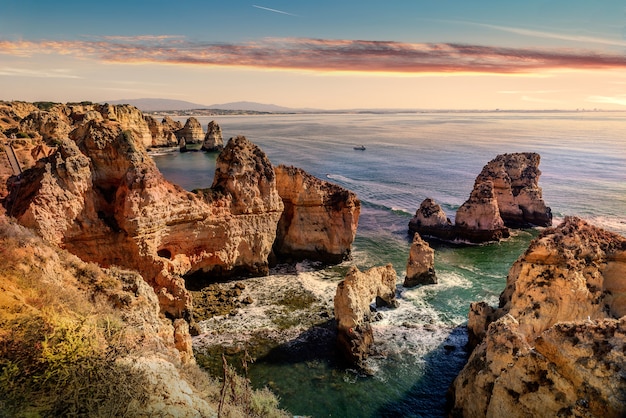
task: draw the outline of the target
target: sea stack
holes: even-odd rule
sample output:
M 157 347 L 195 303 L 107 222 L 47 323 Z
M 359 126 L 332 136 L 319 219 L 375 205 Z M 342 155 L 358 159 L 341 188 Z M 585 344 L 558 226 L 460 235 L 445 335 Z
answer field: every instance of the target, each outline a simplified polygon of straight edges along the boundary
M 418 233 L 415 233 L 412 244 L 410 248 L 409 256 L 406 269 L 406 276 L 404 280 L 403 286 L 408 287 L 424 284 L 437 284 L 437 279 L 434 267 L 434 251 L 427 242 L 424 241 Z
M 495 197 L 493 183 L 487 180 L 483 182 L 476 183 L 468 200 L 457 210 L 455 220 L 455 227 L 457 231 L 457 236 L 461 239 L 476 243 L 492 241 L 496 241 L 509 236 L 509 232 L 502 219 L 499 212 L 498 202 Z
M 339 283 L 334 300 L 334 311 L 338 329 L 337 343 L 339 349 L 349 363 L 360 368 L 364 368 L 366 359 L 370 352 L 370 348 L 373 342 L 373 335 L 370 323 L 372 314 L 369 306 L 375 299 L 377 306 L 396 306 L 395 292 L 397 275 L 391 264 L 385 266 L 375 267 L 363 272 L 359 271 L 357 267 L 351 267 L 344 279 Z
M 180 152 L 191 151 L 196 151 L 201 148 L 204 141 L 205 134 L 199 121 L 194 116 L 187 119 L 184 127 L 176 132 L 176 137 L 179 139 Z
M 201 150 L 211 152 L 221 151 L 224 147 L 224 145 L 221 127 L 214 121 L 210 121 L 207 126 L 207 130 Z
M 540 155 L 536 153 L 512 153 L 499 155 L 484 166 L 481 172 L 476 179 L 475 186 L 487 181 L 493 182 L 495 195 L 501 217 L 506 225 L 513 227 L 542 226 L 550 226 L 552 222 L 551 209 L 543 202 L 542 191 L 538 184 L 541 173 L 538 167 L 540 162 Z
M 542 199 L 542 191 L 538 184 L 540 173 L 538 167 L 540 160 L 539 154 L 533 153 L 501 154 L 487 164 L 476 178 L 473 189 L 467 201 L 457 209 L 454 226 L 448 221 L 440 206 L 431 199 L 425 199 L 409 224 L 409 232 L 419 232 L 422 236 L 449 241 L 459 240 L 474 243 L 496 241 L 509 236 L 509 227 L 550 226 L 552 221 L 551 210 Z
M 558 227 L 547 229 L 531 243 L 528 249 L 512 266 L 497 310 L 483 303 L 472 304 L 468 324 L 470 339 L 476 346 L 464 368 L 455 380 L 451 389 L 454 404 L 451 416 L 504 416 L 513 418 L 532 416 L 569 416 L 622 417 L 626 415 L 626 386 L 624 378 L 626 369 L 626 238 L 595 227 L 578 218 L 568 216 Z

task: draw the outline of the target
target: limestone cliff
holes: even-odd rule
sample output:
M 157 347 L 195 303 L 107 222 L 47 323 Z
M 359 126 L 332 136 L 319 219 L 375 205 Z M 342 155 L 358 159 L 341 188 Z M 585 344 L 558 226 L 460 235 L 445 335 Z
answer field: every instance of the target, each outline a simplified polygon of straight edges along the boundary
M 214 121 L 210 121 L 207 126 L 207 130 L 202 147 L 202 150 L 209 152 L 221 151 L 223 149 L 224 145 L 221 127 Z
M 419 234 L 415 232 L 412 244 L 410 248 L 406 269 L 406 274 L 403 285 L 406 287 L 412 287 L 421 284 L 433 284 L 437 283 L 437 279 L 434 267 L 434 251 L 427 242 L 423 240 Z
M 165 120 L 159 122 L 154 118 L 150 116 L 143 116 L 148 125 L 152 138 L 151 147 L 173 147 L 179 144 L 174 132 L 180 128 L 180 127 L 173 129 L 171 127 Z
M 384 266 L 371 268 L 365 272 L 361 272 L 354 265 L 347 273 L 343 281 L 339 283 L 334 300 L 334 311 L 338 329 L 338 348 L 349 362 L 358 367 L 362 367 L 369 353 L 373 340 L 372 330 L 370 325 L 371 317 L 370 305 L 375 299 L 377 306 L 396 306 L 395 293 L 397 275 L 391 264 Z
M 5 217 L 0 215 L 0 251 L 3 261 L 0 266 L 0 370 L 6 378 L 0 380 L 2 416 L 171 416 L 190 417 L 215 415 L 216 399 L 211 399 L 203 391 L 211 382 L 196 365 L 190 347 L 190 338 L 161 315 L 157 296 L 137 273 L 118 268 L 102 269 L 52 245 Z
M 92 121 L 72 131 L 73 141 L 65 141 L 57 153 L 43 160 L 14 187 L 4 206 L 22 223 L 37 230 L 47 239 L 90 261 L 94 261 L 104 266 L 117 265 L 137 270 L 155 288 L 164 311 L 175 317 L 188 315 L 192 301 L 185 287 L 183 275 L 191 275 L 189 281 L 212 280 L 232 273 L 263 274 L 267 272 L 267 261 L 276 232 L 276 228 L 283 206 L 276 190 L 273 168 L 261 150 L 243 138 L 232 140 L 218 162 L 215 190 L 198 194 L 189 193 L 166 181 L 144 149 L 142 143 L 132 132 L 124 131 L 118 123 Z M 240 154 L 233 157 L 235 148 Z
M 472 305 L 468 323 L 470 338 L 477 345 L 468 362 L 453 384 L 454 416 L 487 416 L 491 417 L 562 416 L 619 417 L 626 415 L 626 281 L 626 238 L 594 227 L 577 218 L 568 217 L 558 227 L 545 230 L 511 268 L 505 289 L 501 295 L 499 308 L 493 309 L 483 303 Z
M 360 210 L 360 202 L 355 194 L 337 185 L 315 178 L 301 169 L 281 165 L 275 168 L 278 192 L 284 204 L 284 211 L 279 221 L 274 251 L 279 256 L 287 256 L 299 259 L 310 259 L 333 263 L 342 261 L 350 255 L 351 246 L 356 234 Z

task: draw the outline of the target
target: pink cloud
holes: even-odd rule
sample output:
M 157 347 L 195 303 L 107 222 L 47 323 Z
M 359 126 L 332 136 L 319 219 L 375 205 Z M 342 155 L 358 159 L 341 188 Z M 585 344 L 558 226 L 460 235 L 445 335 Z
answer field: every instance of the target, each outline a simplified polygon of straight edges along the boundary
M 119 63 L 154 63 L 252 67 L 272 69 L 292 69 L 297 70 L 410 73 L 439 72 L 451 73 L 460 72 L 507 74 L 531 73 L 543 70 L 558 69 L 626 69 L 626 56 L 596 53 L 591 51 L 495 47 L 459 44 L 429 44 L 355 40 L 294 39 L 267 39 L 262 41 L 238 44 L 193 42 L 174 36 L 139 36 L 135 37 L 107 37 L 97 41 L 0 41 L 0 54 L 27 56 L 38 54 L 64 54 Z

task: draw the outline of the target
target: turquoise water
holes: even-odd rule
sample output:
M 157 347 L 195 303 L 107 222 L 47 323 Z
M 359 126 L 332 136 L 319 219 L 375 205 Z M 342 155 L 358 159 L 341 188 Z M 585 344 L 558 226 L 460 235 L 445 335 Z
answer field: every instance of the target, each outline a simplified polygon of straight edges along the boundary
M 401 286 L 410 243 L 406 224 L 425 197 L 435 198 L 452 219 L 457 208 L 466 200 L 482 167 L 498 154 L 530 151 L 542 154 L 540 184 L 545 201 L 552 209 L 556 222 L 565 215 L 578 215 L 597 225 L 626 235 L 626 113 L 597 112 L 593 113 L 459 113 L 233 116 L 215 117 L 226 138 L 242 134 L 262 148 L 274 164 L 295 165 L 316 176 L 338 184 L 356 192 L 363 204 L 352 261 L 315 275 L 305 271 L 297 276 L 298 280 L 339 282 L 349 263 L 363 269 L 391 262 L 398 273 L 399 309 L 383 311 L 383 320 L 375 325 L 376 350 L 382 354 L 371 360 L 377 375 L 369 378 L 345 369 L 335 357 L 331 345 L 314 334 L 302 337 L 309 349 L 295 346 L 277 351 L 253 364 L 249 374 L 255 386 L 269 386 L 281 397 L 281 405 L 294 414 L 318 417 L 443 416 L 447 388 L 466 360 L 464 324 L 470 302 L 484 300 L 495 306 L 511 265 L 527 247 L 537 230 L 519 231 L 502 243 L 468 247 L 434 245 L 438 285 L 405 289 Z M 193 153 L 155 156 L 156 163 L 167 178 L 189 190 L 211 185 L 215 163 L 215 154 Z M 204 128 L 212 118 L 199 118 Z M 364 152 L 352 149 L 362 144 L 367 148 Z

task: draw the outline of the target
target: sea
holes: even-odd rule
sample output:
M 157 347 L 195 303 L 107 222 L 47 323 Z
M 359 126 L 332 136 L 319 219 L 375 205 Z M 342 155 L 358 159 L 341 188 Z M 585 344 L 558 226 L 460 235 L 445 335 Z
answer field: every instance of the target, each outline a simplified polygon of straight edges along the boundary
M 409 289 L 402 286 L 411 239 L 407 224 L 425 197 L 435 199 L 453 221 L 457 208 L 469 197 L 473 184 L 484 165 L 500 153 L 535 152 L 541 155 L 539 184 L 557 225 L 566 215 L 578 216 L 597 226 L 626 236 L 626 112 L 593 111 L 563 112 L 424 112 L 408 113 L 287 114 L 198 117 L 204 128 L 213 119 L 221 126 L 225 140 L 242 134 L 262 149 L 274 165 L 283 164 L 299 167 L 319 178 L 338 184 L 356 193 L 362 204 L 360 219 L 351 259 L 338 266 L 324 266 L 305 261 L 290 267 L 274 268 L 269 276 L 254 284 L 273 286 L 279 294 L 284 283 L 297 283 L 322 300 L 331 310 L 335 287 L 352 264 L 362 270 L 391 262 L 397 273 L 397 309 L 381 308 L 378 322 L 374 322 L 375 353 L 368 363 L 374 374 L 363 374 L 340 363 L 329 348 L 319 347 L 319 355 L 293 351 L 291 355 L 259 357 L 248 368 L 248 374 L 255 388 L 268 387 L 280 397 L 280 406 L 296 416 L 323 417 L 445 417 L 447 388 L 468 359 L 466 327 L 469 303 L 482 300 L 496 307 L 510 267 L 540 232 L 539 228 L 517 230 L 505 241 L 482 245 L 455 245 L 433 242 L 438 283 Z M 211 186 L 217 154 L 164 152 L 153 157 L 166 178 L 188 190 Z M 264 326 L 261 317 L 243 312 L 238 326 Z

